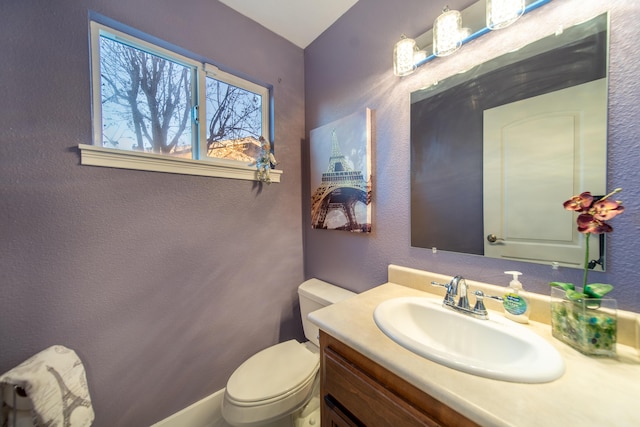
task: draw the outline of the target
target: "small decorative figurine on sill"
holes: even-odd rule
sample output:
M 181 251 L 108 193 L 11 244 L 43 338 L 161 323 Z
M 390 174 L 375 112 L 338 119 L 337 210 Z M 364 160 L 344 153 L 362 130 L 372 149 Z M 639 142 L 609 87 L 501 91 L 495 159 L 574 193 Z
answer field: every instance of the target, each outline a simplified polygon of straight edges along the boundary
M 274 156 L 271 152 L 271 146 L 268 140 L 266 140 L 262 135 L 259 139 L 261 146 L 261 148 L 256 158 L 256 160 L 250 163 L 249 166 L 256 166 L 257 170 L 258 179 L 263 182 L 271 183 L 270 174 L 271 164 L 276 165 L 278 164 Z

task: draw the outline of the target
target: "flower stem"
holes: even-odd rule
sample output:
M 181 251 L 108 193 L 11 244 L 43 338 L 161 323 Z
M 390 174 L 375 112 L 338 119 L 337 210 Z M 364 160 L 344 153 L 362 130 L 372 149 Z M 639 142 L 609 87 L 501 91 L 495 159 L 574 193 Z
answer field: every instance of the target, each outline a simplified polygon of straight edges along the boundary
M 588 268 L 589 262 L 589 250 L 590 234 L 592 233 L 587 233 L 585 234 L 586 242 L 586 246 L 584 264 L 583 286 L 583 293 L 587 283 Z
M 600 201 L 604 200 L 622 191 L 622 188 L 616 188 L 611 192 L 600 199 L 598 200 Z

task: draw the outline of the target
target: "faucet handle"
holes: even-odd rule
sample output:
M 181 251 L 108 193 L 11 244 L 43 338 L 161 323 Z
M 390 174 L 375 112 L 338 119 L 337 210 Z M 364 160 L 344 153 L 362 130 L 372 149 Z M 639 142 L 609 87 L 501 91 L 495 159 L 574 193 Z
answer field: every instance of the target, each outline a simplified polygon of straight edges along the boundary
M 431 285 L 436 286 L 438 286 L 447 288 L 451 285 L 448 283 L 446 284 L 437 282 L 432 280 Z
M 488 295 L 484 295 L 483 291 L 479 290 L 475 290 L 476 302 L 473 311 L 477 313 L 485 315 L 488 314 L 487 310 L 484 304 L 484 299 L 487 298 L 493 299 L 499 301 L 503 301 L 503 298 L 499 296 Z
M 450 283 L 443 284 L 438 282 L 432 281 L 430 285 L 442 287 L 446 288 L 445 303 L 452 303 L 453 305 L 454 299 L 454 295 L 453 288 Z

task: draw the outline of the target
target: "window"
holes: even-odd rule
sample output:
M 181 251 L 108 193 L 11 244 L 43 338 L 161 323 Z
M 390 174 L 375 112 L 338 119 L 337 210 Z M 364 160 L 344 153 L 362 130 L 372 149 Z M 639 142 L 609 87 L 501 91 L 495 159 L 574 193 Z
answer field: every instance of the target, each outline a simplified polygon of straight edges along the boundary
M 260 136 L 269 139 L 269 89 L 221 70 L 215 67 L 92 21 L 91 26 L 92 93 L 93 101 L 93 145 L 81 144 L 82 164 L 256 180 L 255 168 L 249 166 L 260 149 Z M 274 171 L 273 181 L 278 182 L 280 171 Z

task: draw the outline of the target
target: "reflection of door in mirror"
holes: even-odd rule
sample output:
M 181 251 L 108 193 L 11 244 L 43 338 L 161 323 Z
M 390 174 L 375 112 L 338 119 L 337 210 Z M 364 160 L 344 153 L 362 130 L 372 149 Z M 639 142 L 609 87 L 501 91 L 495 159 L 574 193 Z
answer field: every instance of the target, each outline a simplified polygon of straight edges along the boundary
M 589 189 L 594 194 L 605 194 L 606 147 L 602 143 L 606 138 L 606 113 L 607 83 L 606 78 L 493 108 L 484 111 L 483 172 L 484 235 L 497 235 L 501 240 L 484 242 L 484 256 L 547 263 L 556 262 L 563 266 L 583 267 L 585 238 L 576 230 L 575 213 L 563 210 L 562 203 L 582 188 Z M 599 259 L 598 244 L 591 241 L 591 258 Z

